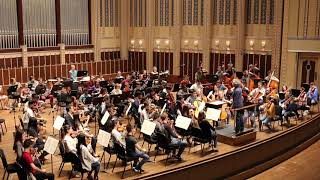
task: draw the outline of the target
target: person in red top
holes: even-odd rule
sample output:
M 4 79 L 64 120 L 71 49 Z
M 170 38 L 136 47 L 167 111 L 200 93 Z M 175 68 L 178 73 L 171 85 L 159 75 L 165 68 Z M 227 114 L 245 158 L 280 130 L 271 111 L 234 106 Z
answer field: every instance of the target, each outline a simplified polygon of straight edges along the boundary
M 36 153 L 36 151 L 33 147 L 34 143 L 31 139 L 27 139 L 24 143 L 24 151 L 22 154 L 22 156 L 20 162 L 22 166 L 25 170 L 27 172 L 33 174 L 34 177 L 38 180 L 43 180 L 47 179 L 50 180 L 54 180 L 54 174 L 50 173 L 46 173 L 46 171 L 47 170 L 38 168 L 34 163 L 32 156 L 32 155 Z

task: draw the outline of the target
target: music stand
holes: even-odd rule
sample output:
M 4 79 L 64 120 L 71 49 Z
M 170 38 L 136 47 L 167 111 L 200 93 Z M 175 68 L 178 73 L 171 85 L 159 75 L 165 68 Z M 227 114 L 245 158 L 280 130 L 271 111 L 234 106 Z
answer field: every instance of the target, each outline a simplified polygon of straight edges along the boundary
M 93 97 L 86 97 L 84 103 L 84 104 L 88 105 L 92 103 Z
M 180 84 L 176 83 L 175 83 L 173 87 L 172 93 L 173 92 L 178 92 L 179 90 Z
M 279 98 L 280 100 L 284 100 L 285 98 L 285 93 L 281 92 L 279 94 Z
M 9 88 L 7 90 L 8 95 L 9 99 L 13 99 L 14 101 L 12 108 L 12 110 L 14 114 L 14 119 L 15 125 L 16 127 L 16 115 L 15 111 L 16 113 L 15 107 L 18 102 L 19 97 L 20 99 L 20 93 L 19 95 L 15 94 L 17 92 L 18 86 L 19 85 L 12 85 L 14 86 L 9 86 Z
M 124 79 L 125 78 L 115 78 L 114 83 L 119 84 L 121 84 Z
M 88 76 L 88 71 L 86 70 L 79 70 L 77 73 L 77 77 L 84 77 Z
M 106 81 L 100 81 L 99 83 L 101 87 L 106 88 L 107 88 L 108 84 L 108 82 Z
M 63 87 L 72 87 L 73 81 L 71 80 L 67 80 L 63 82 Z
M 91 101 L 94 106 L 98 105 L 102 105 L 101 104 L 103 101 L 103 97 L 91 97 L 89 98 L 85 98 L 87 99 L 85 100 L 90 99 L 90 103 L 91 105 Z M 94 120 L 95 118 L 95 136 L 97 133 L 97 116 L 96 114 Z
M 239 72 L 241 71 L 237 72 L 236 71 L 236 76 L 240 79 L 244 78 L 243 77 L 243 72 Z
M 306 93 L 307 92 L 308 92 L 310 88 L 310 84 L 306 83 L 304 83 L 303 82 L 302 87 L 304 87 Z
M 97 105 L 102 103 L 104 98 L 105 97 L 95 97 L 91 99 L 93 100 L 92 101 L 93 105 Z
M 111 93 L 114 88 L 114 86 L 110 84 L 109 85 L 108 84 L 106 88 L 109 94 L 110 93 Z
M 71 90 L 70 95 L 71 96 L 77 97 L 78 93 L 78 91 L 76 90 Z
M 292 96 L 297 97 L 300 95 L 300 90 L 298 89 L 291 89 L 291 92 Z
M 152 87 L 153 81 L 154 80 L 148 80 L 147 85 L 147 87 Z

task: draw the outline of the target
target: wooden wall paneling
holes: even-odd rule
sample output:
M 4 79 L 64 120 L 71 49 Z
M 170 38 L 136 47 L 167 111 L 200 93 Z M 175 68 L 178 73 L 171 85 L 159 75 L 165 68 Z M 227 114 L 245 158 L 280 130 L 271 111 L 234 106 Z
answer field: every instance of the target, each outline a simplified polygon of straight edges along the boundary
M 102 61 L 98 61 L 97 64 L 97 73 L 94 75 L 99 75 L 97 74 L 102 73 L 102 65 L 103 67 Z
M 4 80 L 4 74 L 3 73 L 4 69 L 0 69 L 0 85 L 5 85 Z
M 225 54 L 225 64 L 226 68 L 228 63 L 229 64 L 231 61 L 232 63 L 231 59 L 231 55 L 229 54 Z
M 249 62 L 248 60 L 249 65 L 254 64 L 254 54 L 249 54 Z
M 105 54 L 105 60 L 110 60 L 110 53 L 108 52 L 103 53 Z
M 94 53 L 92 53 L 94 52 L 90 53 L 90 62 L 94 62 L 95 57 L 94 59 Z
M 19 68 L 15 68 L 16 78 L 18 82 L 24 82 L 22 76 L 23 76 L 22 72 L 22 68 L 21 67 Z
M 101 52 L 100 54 L 102 62 L 103 61 L 105 60 L 105 52 Z
M 124 69 L 124 60 L 118 59 L 117 60 L 119 63 L 119 68 L 121 72 L 125 72 Z
M 67 73 L 68 69 L 67 70 L 67 65 L 61 65 L 61 76 L 67 78 L 69 78 L 69 74 Z
M 142 71 L 147 69 L 146 65 L 147 63 L 147 53 L 145 52 L 143 52 L 143 66 Z
M 192 69 L 193 63 L 193 53 L 186 53 L 188 54 L 187 58 L 188 57 L 187 61 L 188 65 L 188 75 L 191 77 L 189 78 L 193 80 L 193 71 L 192 73 L 193 67 Z
M 70 64 L 72 64 L 76 63 L 76 54 L 70 54 Z
M 180 64 L 179 62 L 180 66 L 180 76 L 183 78 L 185 74 L 185 68 L 183 56 L 184 55 L 183 52 L 180 52 Z
M 104 61 L 106 62 L 106 73 L 104 74 L 111 74 L 111 62 L 108 60 Z
M 101 74 L 106 74 L 106 62 L 105 61 L 101 61 Z
M 46 77 L 46 67 L 42 66 L 39 67 L 39 72 L 40 76 L 39 77 L 43 78 L 43 80 L 49 79 Z
M 82 56 L 84 57 L 81 58 L 81 62 L 90 62 L 90 53 L 83 53 Z
M 121 72 L 120 65 L 120 60 L 116 59 L 112 60 L 115 62 L 115 70 L 117 73 L 120 69 Z M 115 54 L 115 53 L 114 52 L 114 54 Z
M 153 51 L 153 66 L 157 66 L 156 64 L 156 60 L 157 56 L 156 58 L 156 52 Z
M 46 57 L 47 56 L 38 56 L 39 66 L 41 66 L 45 65 Z
M 65 54 L 65 63 L 68 64 L 70 63 L 70 54 Z
M 210 53 L 209 58 L 209 73 L 212 74 L 214 73 L 213 68 L 214 70 L 213 66 L 214 68 L 213 59 L 213 53 Z
M 159 67 L 158 71 L 161 72 L 159 71 L 163 71 L 164 67 L 164 52 L 159 52 L 159 57 L 158 61 L 159 63 Z
M 132 72 L 132 55 L 130 50 L 128 53 L 128 67 L 127 65 L 128 69 L 128 72 Z
M 203 54 L 201 53 L 199 53 L 198 68 L 200 65 L 201 64 L 203 63 Z
M 21 82 L 22 81 L 23 82 L 27 82 L 29 77 L 28 74 L 28 68 L 21 68 L 22 74 Z
M 142 58 L 142 53 L 140 52 L 136 52 L 137 56 L 136 68 L 139 73 L 141 69 L 140 66 L 141 68 Z
M 234 68 L 235 66 L 235 60 L 236 62 L 235 58 L 235 54 L 231 54 L 231 61 L 233 65 Z
M 76 54 L 75 57 L 75 63 L 80 63 L 81 61 L 81 55 L 84 53 L 79 53 L 81 54 Z
M 33 67 L 28 67 L 27 70 L 27 78 L 28 80 L 30 76 L 34 76 L 35 79 L 34 72 L 34 71 Z
M 10 70 L 9 68 L 9 74 L 10 80 L 12 78 L 16 78 L 16 77 L 15 69 L 11 68 Z M 16 79 L 16 80 L 17 80 L 18 79 Z
M 48 77 L 53 78 L 57 77 L 57 65 L 51 65 L 50 67 L 49 65 L 50 71 L 50 76 Z
M 52 62 L 54 61 L 54 55 L 50 55 L 46 58 L 45 62 L 45 66 L 46 64 L 47 66 L 53 64 Z
M 10 83 L 10 79 L 9 70 L 7 69 L 3 69 L 3 84 L 8 85 Z
M 170 61 L 170 67 L 169 65 L 170 74 L 173 74 L 173 53 L 170 53 L 170 57 L 169 55 Z
M 128 60 L 123 60 L 124 64 L 124 72 L 129 72 L 128 67 Z
M 192 69 L 192 74 L 193 78 L 195 74 L 196 73 L 199 66 L 199 53 L 191 53 L 193 54 L 192 59 L 193 57 L 192 67 L 191 65 Z
M 57 64 L 56 67 L 56 73 L 57 77 L 62 77 L 62 65 L 61 64 Z
M 97 74 L 97 66 L 96 62 L 92 63 L 91 62 L 92 70 L 91 74 L 93 75 Z
M 6 70 L 7 68 L 11 68 L 11 60 L 9 58 L 5 58 L 4 61 Z
M 267 72 L 271 70 L 273 67 L 271 67 L 272 65 L 272 56 L 271 55 L 267 55 L 267 59 L 266 68 L 265 75 L 267 75 Z
M 215 64 L 214 68 L 214 72 L 216 72 L 219 65 L 220 66 L 221 66 L 220 61 L 220 54 L 219 53 L 215 53 L 214 56 L 214 64 L 215 62 L 214 66 Z
M 54 59 L 54 64 L 61 64 L 61 62 L 60 55 L 56 55 Z
M 18 67 L 18 60 L 17 59 L 19 58 L 16 57 L 14 58 L 12 58 L 12 68 L 14 68 Z
M 18 57 L 17 61 L 18 59 L 18 67 L 23 67 L 23 64 L 22 57 Z
M 0 69 L 1 69 L 5 68 L 5 59 L 0 59 Z
M 49 66 L 44 66 L 45 70 L 45 75 L 46 79 L 44 80 L 51 79 L 52 79 L 51 74 L 51 67 Z
M 264 70 L 266 69 L 266 55 L 261 55 L 260 58 L 260 62 L 259 67 L 261 71 L 260 70 L 260 75 L 261 77 L 265 77 L 266 75 Z
M 253 64 L 255 64 L 258 68 L 259 66 L 259 61 L 260 55 L 259 54 L 255 54 L 254 56 L 254 60 Z
M 88 73 L 91 77 L 92 73 L 92 68 L 91 63 L 87 62 L 85 64 L 84 62 L 84 67 L 88 72 Z
M 113 74 L 115 71 L 115 64 L 113 60 L 109 60 L 111 68 L 110 70 L 110 74 Z
M 31 71 L 32 71 L 31 75 L 33 75 L 35 79 L 38 79 L 39 77 L 39 66 L 33 66 L 35 67 L 31 67 Z M 29 72 L 30 74 L 30 71 Z
M 242 71 L 248 70 L 248 64 L 249 66 L 248 61 L 248 54 L 244 54 L 243 57 L 243 61 L 242 59 L 243 63 L 243 67 Z

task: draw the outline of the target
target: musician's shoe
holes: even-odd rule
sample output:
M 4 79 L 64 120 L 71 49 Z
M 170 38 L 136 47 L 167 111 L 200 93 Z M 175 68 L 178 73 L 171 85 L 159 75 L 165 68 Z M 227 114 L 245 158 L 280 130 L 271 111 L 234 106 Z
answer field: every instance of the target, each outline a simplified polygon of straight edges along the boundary
M 136 167 L 134 167 L 132 168 L 134 172 L 139 173 L 140 171 L 140 169 L 136 169 Z
M 183 159 L 182 160 L 181 156 L 174 155 L 173 157 L 179 161 L 182 161 Z

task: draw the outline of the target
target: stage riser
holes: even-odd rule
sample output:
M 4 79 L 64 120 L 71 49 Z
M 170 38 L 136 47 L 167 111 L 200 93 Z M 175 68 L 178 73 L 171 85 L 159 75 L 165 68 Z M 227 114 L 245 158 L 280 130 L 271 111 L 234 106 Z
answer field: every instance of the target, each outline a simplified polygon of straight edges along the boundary
M 238 177 L 236 175 L 250 169 L 269 161 L 293 149 L 307 141 L 320 132 L 320 116 L 318 115 L 311 120 L 303 122 L 303 123 L 279 134 L 274 136 L 274 137 L 246 145 L 239 149 L 216 157 L 207 159 L 196 163 L 164 172 L 144 177 L 139 177 L 139 179 L 180 179 L 199 179 L 203 180 L 210 179 L 224 179 L 230 177 Z

